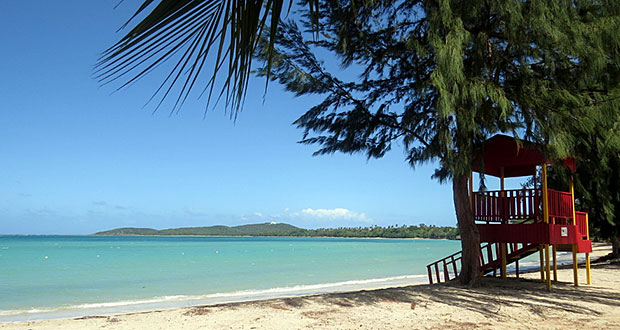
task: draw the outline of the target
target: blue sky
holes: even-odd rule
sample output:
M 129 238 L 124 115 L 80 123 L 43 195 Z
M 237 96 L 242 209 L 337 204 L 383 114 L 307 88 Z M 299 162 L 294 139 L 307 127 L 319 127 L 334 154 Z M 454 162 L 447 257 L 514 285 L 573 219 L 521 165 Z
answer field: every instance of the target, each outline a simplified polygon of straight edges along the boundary
M 308 228 L 369 225 L 419 224 L 452 225 L 456 224 L 450 185 L 441 185 L 431 178 L 435 165 L 431 164 L 412 170 L 405 161 L 400 145 L 382 159 L 367 161 L 363 155 L 311 156 L 316 147 L 297 144 L 303 133 L 290 124 L 319 99 L 308 97 L 296 98 L 272 83 L 263 103 L 263 80 L 252 81 L 244 109 L 235 122 L 220 107 L 204 116 L 204 100 L 195 95 L 178 114 L 171 115 L 165 107 L 153 114 L 153 106 L 144 106 L 159 81 L 156 74 L 128 89 L 114 93 L 114 86 L 100 86 L 92 77 L 92 70 L 99 54 L 122 35 L 116 32 L 139 2 L 126 0 L 116 9 L 117 0 L 0 1 L 0 73 L 0 234 L 85 234 L 121 226 L 163 228 L 220 224 L 231 225 L 269 221 L 285 222 Z

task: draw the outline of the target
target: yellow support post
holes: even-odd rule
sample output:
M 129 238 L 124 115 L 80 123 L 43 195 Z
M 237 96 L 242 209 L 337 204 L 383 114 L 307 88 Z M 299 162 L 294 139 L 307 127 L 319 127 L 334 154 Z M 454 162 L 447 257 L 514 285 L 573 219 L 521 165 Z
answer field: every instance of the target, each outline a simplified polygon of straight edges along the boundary
M 578 265 L 577 254 L 578 250 L 576 244 L 572 244 L 573 265 L 574 285 L 578 287 Z M 571 177 L 569 183 L 569 187 L 572 200 L 572 224 L 577 226 L 575 210 L 574 187 L 573 176 L 571 173 Z
M 553 281 L 556 282 L 558 281 L 557 270 L 557 249 L 555 245 L 552 245 L 553 263 Z
M 539 245 L 538 250 L 539 248 L 539 255 L 540 259 L 539 263 L 540 265 L 541 281 L 545 282 L 544 264 L 544 258 L 543 249 L 542 245 Z
M 556 282 L 558 281 L 557 276 L 557 250 L 556 245 L 552 245 L 552 249 L 553 267 L 553 281 Z M 551 219 L 551 223 L 553 224 L 557 223 L 555 221 L 555 217 L 552 217 Z
M 572 246 L 573 264 L 574 286 L 578 286 L 578 269 L 577 250 L 577 246 L 578 245 L 574 244 Z
M 551 291 L 551 285 L 550 266 L 550 253 L 549 244 L 545 244 L 545 249 L 546 269 L 546 284 L 547 290 Z
M 590 254 L 588 253 L 586 253 L 586 280 L 588 285 L 591 285 L 591 281 L 590 258 Z
M 548 195 L 547 180 L 547 168 L 546 164 L 543 164 L 542 167 L 543 203 L 543 219 L 546 224 L 549 224 Z M 545 244 L 545 248 L 546 282 L 547 290 L 551 291 L 550 261 L 549 244 Z
M 542 164 L 542 184 L 543 202 L 543 221 L 548 224 L 549 222 L 548 198 L 547 179 L 547 171 L 546 164 Z
M 590 259 L 590 254 L 588 253 L 586 253 L 586 274 L 587 284 L 590 285 L 591 283 L 591 278 Z M 588 215 L 586 212 L 586 239 L 588 240 L 590 239 L 589 234 L 589 222 Z
M 538 246 L 539 254 L 539 261 L 540 269 L 541 281 L 545 281 L 544 275 L 543 260 L 543 252 L 542 245 L 540 245 Z M 533 176 L 534 187 L 536 188 L 537 177 L 535 172 Z M 545 199 L 543 197 L 543 208 L 545 207 L 546 203 Z
M 569 182 L 569 186 L 571 195 L 572 203 L 572 209 L 573 225 L 577 225 L 576 218 L 575 202 L 574 191 L 574 187 L 573 176 L 571 173 L 571 177 Z

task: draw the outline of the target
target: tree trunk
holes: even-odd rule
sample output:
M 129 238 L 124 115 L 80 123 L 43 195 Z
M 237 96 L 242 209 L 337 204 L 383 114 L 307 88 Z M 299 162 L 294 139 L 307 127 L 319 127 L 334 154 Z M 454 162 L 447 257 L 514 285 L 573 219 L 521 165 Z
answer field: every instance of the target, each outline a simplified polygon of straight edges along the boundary
M 479 262 L 480 244 L 480 238 L 478 230 L 474 220 L 471 206 L 468 195 L 469 193 L 467 184 L 468 180 L 467 176 L 453 177 L 453 194 L 454 202 L 461 238 L 462 250 L 461 271 L 459 277 L 460 283 L 471 286 L 478 286 L 480 278 L 480 266 Z
M 612 256 L 616 256 L 620 255 L 620 237 L 616 236 L 613 240 L 612 238 Z

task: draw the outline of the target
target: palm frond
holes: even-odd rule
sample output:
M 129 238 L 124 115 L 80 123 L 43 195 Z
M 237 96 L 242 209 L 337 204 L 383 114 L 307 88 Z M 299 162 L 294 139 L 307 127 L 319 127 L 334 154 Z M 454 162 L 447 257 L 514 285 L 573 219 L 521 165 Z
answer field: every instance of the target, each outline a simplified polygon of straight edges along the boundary
M 264 31 L 269 31 L 269 36 L 275 36 L 285 0 L 144 0 L 138 9 L 120 29 L 135 25 L 118 42 L 103 52 L 95 66 L 95 79 L 104 85 L 121 81 L 119 90 L 141 79 L 160 65 L 170 60 L 177 61 L 149 101 L 158 98 L 156 111 L 171 94 L 177 93 L 171 112 L 178 111 L 199 81 L 200 74 L 205 72 L 208 56 L 213 57 L 210 72 L 211 78 L 204 80 L 203 93 L 208 92 L 207 108 L 210 104 L 218 76 L 223 79 L 222 87 L 217 99 L 225 98 L 226 109 L 231 109 L 231 116 L 239 111 L 246 94 L 252 67 L 252 61 L 259 39 Z M 318 0 L 311 0 L 307 3 L 313 11 L 318 11 Z M 269 52 L 273 52 L 274 38 L 269 41 Z M 293 0 L 288 0 L 288 11 L 291 10 Z M 271 66 L 272 56 L 266 65 Z M 134 24 L 141 16 L 145 17 Z

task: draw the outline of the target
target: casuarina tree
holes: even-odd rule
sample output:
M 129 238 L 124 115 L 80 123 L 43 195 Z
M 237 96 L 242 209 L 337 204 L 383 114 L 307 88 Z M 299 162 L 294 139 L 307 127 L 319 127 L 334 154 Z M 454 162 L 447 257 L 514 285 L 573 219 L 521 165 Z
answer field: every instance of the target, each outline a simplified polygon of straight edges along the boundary
M 595 132 L 581 135 L 575 149 L 575 156 L 578 160 L 577 170 L 574 176 L 575 180 L 575 200 L 578 209 L 589 213 L 590 236 L 594 238 L 611 241 L 612 245 L 612 256 L 617 257 L 620 253 L 620 217 L 618 216 L 620 208 L 620 117 L 617 109 L 608 109 L 611 111 L 604 111 L 601 120 L 597 122 L 597 128 Z M 566 170 L 555 169 L 549 172 L 549 182 L 555 186 L 567 187 L 567 183 L 570 178 Z M 529 182 L 530 186 L 534 182 Z
M 577 148 L 577 154 L 582 159 L 577 169 L 575 191 L 577 204 L 580 209 L 588 211 L 590 220 L 591 236 L 610 241 L 612 242 L 612 255 L 616 257 L 620 254 L 620 218 L 619 214 L 620 208 L 620 117 L 609 117 L 601 127 L 605 128 L 610 124 L 616 127 L 609 129 L 603 129 L 599 132 L 588 136 L 584 136 Z
M 441 0 L 429 1 L 381 0 L 323 1 L 301 1 L 286 21 L 278 21 L 281 10 L 270 11 L 275 2 L 267 1 L 267 7 L 255 6 L 253 11 L 270 15 L 270 20 L 254 21 L 249 29 L 243 19 L 228 21 L 231 31 L 251 34 L 251 44 L 237 44 L 233 47 L 218 46 L 230 58 L 224 86 L 232 86 L 234 100 L 241 100 L 251 68 L 248 58 L 255 56 L 263 61 L 256 73 L 279 82 L 296 95 L 317 94 L 325 96 L 323 101 L 308 110 L 294 123 L 305 132 L 303 142 L 320 146 L 316 154 L 339 152 L 364 153 L 370 158 L 380 158 L 394 146 L 402 146 L 406 160 L 413 166 L 426 162 L 437 162 L 436 179 L 452 183 L 455 209 L 462 240 L 463 254 L 460 282 L 474 286 L 479 280 L 479 238 L 468 197 L 467 181 L 483 141 L 499 132 L 542 144 L 546 154 L 553 159 L 571 155 L 581 135 L 595 131 L 604 111 L 617 111 L 619 91 L 620 2 L 614 1 L 565 1 Z M 193 18 L 170 15 L 137 23 L 137 27 L 105 54 L 99 67 L 104 81 L 133 73 L 129 81 L 151 70 L 149 52 L 164 56 L 169 51 L 187 49 L 171 76 L 170 84 L 174 85 L 181 74 L 187 72 L 186 80 L 180 83 L 179 103 L 196 82 L 207 52 L 200 44 L 210 45 L 235 39 L 205 28 L 188 38 L 171 41 L 171 45 L 148 48 L 157 42 L 145 38 L 144 34 L 171 33 Z M 225 1 L 167 1 L 174 3 L 229 4 Z M 244 8 L 261 1 L 229 2 L 230 6 Z M 326 65 L 320 59 L 326 57 L 340 66 Z M 263 28 L 267 22 L 279 22 L 277 28 Z M 216 69 L 224 65 L 217 51 Z M 144 63 L 132 60 L 143 55 Z M 205 84 L 213 86 L 213 75 Z

